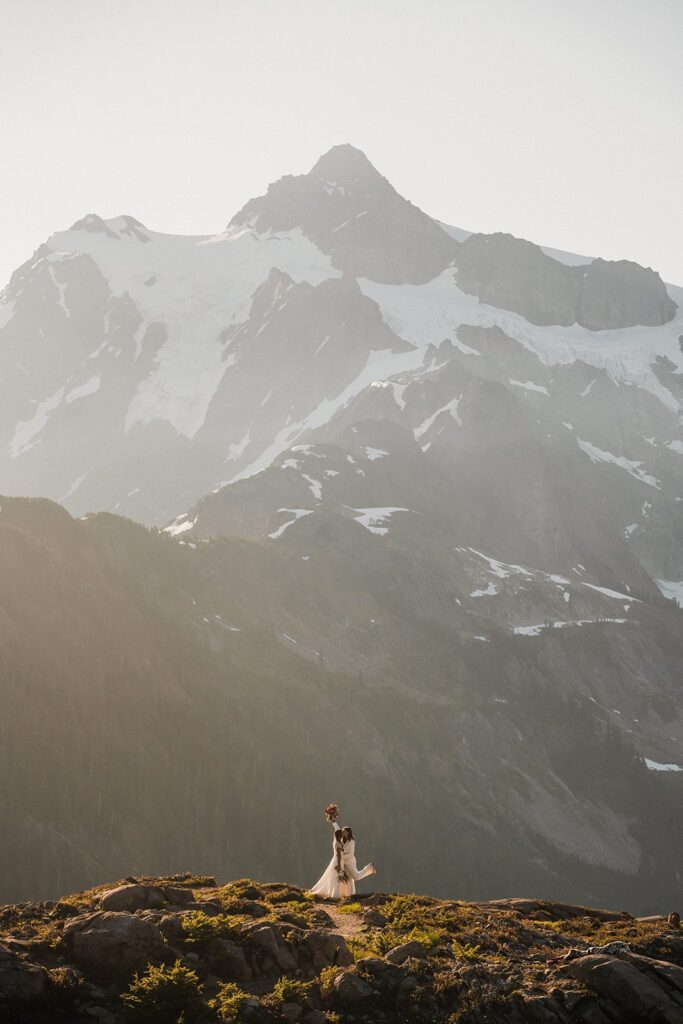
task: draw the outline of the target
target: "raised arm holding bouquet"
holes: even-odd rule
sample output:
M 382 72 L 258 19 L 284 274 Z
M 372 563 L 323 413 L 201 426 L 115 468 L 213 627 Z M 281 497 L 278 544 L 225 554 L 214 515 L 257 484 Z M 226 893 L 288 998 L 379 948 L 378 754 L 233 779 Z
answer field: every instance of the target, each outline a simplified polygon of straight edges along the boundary
M 333 857 L 324 874 L 311 890 L 312 894 L 324 899 L 340 899 L 355 894 L 355 880 L 362 878 L 375 873 L 374 866 L 370 864 L 359 872 L 357 868 L 355 857 L 355 844 L 353 834 L 349 828 L 343 830 L 338 826 L 339 810 L 337 804 L 330 804 L 325 809 L 325 817 L 333 827 Z M 348 833 L 348 849 L 346 842 Z
M 325 816 L 327 820 L 333 827 L 333 852 L 332 860 L 321 878 L 311 890 L 312 894 L 324 899 L 340 899 L 347 895 L 346 886 L 348 878 L 343 865 L 343 854 L 342 831 L 338 825 L 339 807 L 335 804 L 330 804 L 325 809 Z

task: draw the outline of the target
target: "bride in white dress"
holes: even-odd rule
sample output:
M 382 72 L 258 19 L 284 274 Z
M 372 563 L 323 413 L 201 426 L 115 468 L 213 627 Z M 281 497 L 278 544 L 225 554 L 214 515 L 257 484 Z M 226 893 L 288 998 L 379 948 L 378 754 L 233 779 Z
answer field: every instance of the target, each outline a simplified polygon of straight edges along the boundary
M 348 895 L 347 890 L 349 883 L 340 881 L 339 876 L 342 871 L 343 844 L 342 840 L 343 834 L 337 823 L 333 822 L 334 829 L 333 836 L 333 857 L 325 872 L 316 884 L 310 891 L 313 895 L 326 899 L 339 899 Z
M 325 872 L 316 884 L 310 891 L 313 895 L 326 899 L 343 899 L 355 894 L 355 881 L 376 873 L 375 865 L 369 864 L 360 871 L 357 866 L 355 852 L 355 840 L 350 826 L 341 830 L 335 820 L 332 824 L 334 829 L 333 838 L 333 857 Z

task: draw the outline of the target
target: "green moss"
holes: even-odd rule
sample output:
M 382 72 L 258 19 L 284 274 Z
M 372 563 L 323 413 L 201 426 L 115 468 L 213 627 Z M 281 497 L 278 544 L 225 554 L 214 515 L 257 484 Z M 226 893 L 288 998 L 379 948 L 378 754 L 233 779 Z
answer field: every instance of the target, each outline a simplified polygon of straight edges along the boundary
M 150 965 L 143 975 L 136 975 L 128 990 L 121 996 L 127 1019 L 144 1024 L 196 1024 L 202 1024 L 208 1017 L 207 1008 L 202 998 L 202 989 L 196 973 L 177 962 L 171 967 Z

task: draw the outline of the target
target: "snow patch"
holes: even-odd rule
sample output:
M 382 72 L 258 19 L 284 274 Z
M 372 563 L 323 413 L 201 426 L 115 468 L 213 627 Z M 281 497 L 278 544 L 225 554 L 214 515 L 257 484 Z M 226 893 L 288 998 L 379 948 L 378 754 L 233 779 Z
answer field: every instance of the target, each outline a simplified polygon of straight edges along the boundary
M 393 514 L 397 512 L 408 512 L 412 510 L 404 507 L 373 507 L 371 508 L 359 508 L 351 510 L 357 513 L 353 518 L 371 532 L 378 535 L 385 535 L 388 531 L 388 525 Z
M 654 581 L 663 595 L 667 599 L 675 601 L 680 608 L 683 608 L 683 581 L 671 581 L 659 579 L 655 579 Z
M 31 419 L 24 421 L 20 420 L 16 424 L 12 441 L 10 445 L 10 456 L 14 460 L 32 448 L 36 442 L 34 440 L 44 429 L 51 415 L 59 406 L 63 400 L 65 388 L 61 388 L 51 396 L 40 403 Z
M 462 421 L 457 411 L 462 396 L 459 396 L 435 411 L 432 415 L 428 417 L 417 427 L 413 431 L 416 441 L 425 434 L 431 427 L 439 416 L 444 413 L 449 413 L 455 421 L 457 425 L 462 426 Z
M 282 536 L 286 529 L 299 519 L 307 515 L 311 515 L 313 510 L 293 508 L 282 508 L 277 511 L 294 517 L 286 521 L 277 529 L 268 535 L 269 538 L 275 540 Z
M 97 375 L 91 378 L 85 383 L 70 390 L 64 400 L 68 405 L 79 399 L 98 392 L 101 385 L 101 377 Z
M 59 503 L 62 503 L 75 493 L 80 487 L 87 477 L 87 473 L 76 478 L 71 484 L 67 492 L 58 499 Z
M 363 449 L 368 460 L 373 461 L 380 459 L 389 455 L 389 452 L 384 450 L 368 446 L 365 446 Z
M 572 626 L 581 626 L 589 624 L 605 623 L 626 624 L 630 620 L 623 618 L 600 618 L 598 619 L 563 620 L 547 623 L 520 626 L 514 627 L 512 631 L 514 635 L 537 636 L 546 629 L 560 629 Z
M 647 768 L 653 771 L 662 772 L 683 772 L 683 766 L 671 763 L 669 764 L 660 763 L 645 757 L 644 761 Z
M 522 382 L 514 379 L 509 379 L 509 383 L 514 386 L 521 388 L 527 391 L 536 392 L 542 394 L 547 397 L 550 397 L 548 390 L 544 386 L 538 385 L 531 381 Z
M 582 582 L 582 585 L 600 593 L 610 598 L 629 601 L 635 601 L 640 603 L 640 599 L 634 598 L 627 594 L 615 591 L 611 589 L 595 585 L 588 583 Z
M 225 461 L 234 461 L 239 459 L 250 442 L 250 431 L 247 432 L 240 441 L 230 444 Z
M 191 529 L 196 525 L 197 519 L 191 520 L 188 517 L 186 513 L 176 518 L 173 523 L 166 527 L 164 531 L 165 532 L 172 536 L 177 536 Z
M 595 446 L 589 442 L 577 438 L 577 444 L 589 457 L 593 463 L 602 462 L 611 463 L 624 470 L 639 481 L 660 490 L 659 480 L 644 471 L 642 462 L 630 460 L 623 456 L 616 456 Z
M 313 495 L 317 502 L 322 499 L 322 486 L 320 482 L 306 474 L 302 474 L 302 478 L 306 480 Z
M 495 596 L 498 592 L 497 588 L 493 582 L 489 582 L 488 586 L 484 589 L 479 589 L 474 591 L 470 593 L 470 597 L 475 598 L 485 596 Z

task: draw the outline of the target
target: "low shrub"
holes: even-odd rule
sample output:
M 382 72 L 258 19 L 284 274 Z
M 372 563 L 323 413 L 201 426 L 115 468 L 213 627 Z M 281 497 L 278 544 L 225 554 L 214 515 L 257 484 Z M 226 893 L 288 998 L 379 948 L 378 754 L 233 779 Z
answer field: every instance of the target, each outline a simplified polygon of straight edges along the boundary
M 158 966 L 150 965 L 142 975 L 136 974 L 128 990 L 121 996 L 127 1019 L 144 1024 L 201 1024 L 209 1018 L 207 1007 L 202 998 L 202 990 L 197 974 L 183 965 L 179 960 L 172 966 Z
M 270 1009 L 276 1010 L 286 1003 L 295 1003 L 302 1006 L 316 986 L 316 981 L 306 982 L 284 977 L 281 977 L 275 985 L 271 993 L 261 999 L 261 1004 Z
M 222 983 L 215 998 L 210 1001 L 209 1005 L 223 1024 L 236 1024 L 240 1019 L 241 1012 L 248 998 L 246 994 L 234 983 Z
M 334 979 L 345 969 L 339 966 L 331 966 L 322 970 L 319 975 L 318 980 L 320 993 L 323 999 L 329 999 L 334 993 Z
M 210 916 L 203 911 L 193 911 L 182 918 L 185 945 L 207 949 L 216 938 L 229 939 L 239 943 L 243 936 L 239 927 L 244 923 L 245 918 L 223 915 Z

